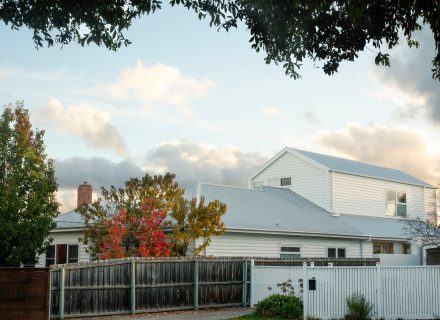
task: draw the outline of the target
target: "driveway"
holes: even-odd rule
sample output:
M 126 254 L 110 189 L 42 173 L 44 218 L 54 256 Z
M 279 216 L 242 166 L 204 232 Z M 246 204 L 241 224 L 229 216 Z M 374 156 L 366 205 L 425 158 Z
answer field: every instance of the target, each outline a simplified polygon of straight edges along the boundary
M 144 314 L 116 316 L 103 317 L 89 318 L 78 318 L 76 319 L 91 320 L 137 320 L 205 320 L 218 320 L 231 319 L 245 315 L 250 314 L 255 310 L 252 308 L 225 308 L 223 309 L 213 309 L 194 311 L 193 310 L 189 311 L 164 312 L 156 313 L 148 313 Z

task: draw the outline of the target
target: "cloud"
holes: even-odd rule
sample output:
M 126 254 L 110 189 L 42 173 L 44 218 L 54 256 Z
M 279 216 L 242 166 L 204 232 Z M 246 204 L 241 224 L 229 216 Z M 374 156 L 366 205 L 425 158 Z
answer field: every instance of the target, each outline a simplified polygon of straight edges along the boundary
M 133 177 L 142 177 L 146 172 L 136 164 L 129 161 L 114 162 L 104 158 L 93 157 L 95 158 L 74 157 L 64 160 L 57 160 L 55 163 L 55 169 L 57 181 L 59 185 L 59 189 L 57 195 L 58 202 L 62 204 L 60 211 L 65 212 L 75 209 L 77 198 L 77 187 L 85 181 L 92 185 L 95 200 L 98 196 L 101 186 L 108 187 L 112 185 L 119 186 L 123 186 L 124 182 Z
M 268 159 L 256 152 L 244 152 L 233 146 L 222 146 L 220 147 L 209 144 L 191 142 L 187 141 L 173 141 L 161 143 L 155 148 L 147 152 L 146 161 L 148 167 L 157 172 L 164 172 L 169 171 L 175 173 L 180 184 L 183 186 L 191 185 L 197 182 L 207 182 L 239 186 L 247 186 L 248 178 Z
M 138 60 L 137 64 L 134 68 L 121 70 L 116 83 L 102 86 L 99 89 L 105 93 L 109 93 L 113 99 L 127 101 L 136 100 L 140 102 L 149 109 L 157 105 L 166 106 L 174 106 L 180 113 L 188 115 L 192 113 L 191 103 L 193 99 L 204 96 L 213 85 L 211 81 L 207 79 L 198 80 L 182 74 L 177 68 L 162 64 L 158 64 L 151 66 L 144 66 L 142 61 Z
M 93 187 L 108 186 L 113 185 L 122 186 L 125 181 L 132 177 L 140 177 L 145 174 L 144 170 L 139 166 L 133 162 L 129 161 L 114 162 L 104 158 L 96 157 L 90 158 L 78 157 L 74 157 L 64 160 L 57 160 L 55 163 L 56 176 L 60 187 L 65 188 L 76 188 L 80 184 L 85 181 L 89 182 Z
M 422 111 L 429 120 L 436 124 L 440 124 L 440 82 L 432 79 L 432 67 L 431 62 L 435 54 L 435 49 L 433 35 L 430 30 L 426 28 L 422 31 L 414 35 L 419 41 L 420 45 L 420 49 L 401 47 L 391 54 L 391 68 L 376 68 L 374 76 L 381 84 L 382 88 L 375 96 L 381 98 L 390 99 L 400 107 L 400 115 L 404 117 L 413 117 L 421 111 Z
M 435 146 L 420 132 L 415 130 L 402 127 L 392 128 L 386 126 L 378 125 L 363 126 L 359 124 L 350 124 L 339 130 L 322 130 L 314 137 L 318 145 L 338 156 L 347 157 L 356 160 L 375 164 L 399 169 L 413 175 L 434 185 L 440 182 L 440 155 L 432 150 Z
M 275 117 L 276 116 L 280 115 L 280 110 L 278 108 L 274 107 L 270 107 L 268 108 L 262 109 L 261 111 L 264 115 L 269 116 Z
M 6 78 L 7 74 L 5 70 L 0 69 L 0 80 Z
M 44 106 L 38 109 L 36 113 L 36 117 L 39 122 L 56 127 L 59 131 L 68 133 L 81 138 L 91 146 L 97 148 L 114 150 L 120 155 L 124 154 L 126 150 L 125 144 L 115 125 L 111 123 L 111 114 L 88 104 L 81 104 L 77 106 L 64 107 L 60 101 L 53 98 Z

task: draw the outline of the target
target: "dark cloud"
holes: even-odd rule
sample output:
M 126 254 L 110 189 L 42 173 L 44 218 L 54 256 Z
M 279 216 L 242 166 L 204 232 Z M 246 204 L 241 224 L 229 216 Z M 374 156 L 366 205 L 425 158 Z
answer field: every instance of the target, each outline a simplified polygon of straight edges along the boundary
M 155 170 L 168 171 L 175 173 L 179 182 L 182 186 L 193 184 L 197 182 L 208 182 L 238 186 L 247 186 L 248 178 L 268 159 L 256 152 L 244 152 L 235 147 L 229 146 L 217 147 L 212 145 L 196 143 L 185 141 L 163 143 L 148 152 L 146 159 L 147 165 Z
M 400 95 L 407 96 L 401 102 L 402 110 L 400 110 L 400 114 L 405 117 L 413 117 L 421 106 L 425 108 L 426 116 L 436 124 L 440 124 L 440 82 L 432 79 L 432 66 L 431 62 L 435 55 L 435 49 L 433 36 L 430 30 L 426 28 L 414 36 L 420 42 L 420 48 L 404 48 L 403 46 L 397 51 L 390 52 L 391 64 L 391 68 L 378 68 L 376 73 L 382 84 L 390 90 L 390 95 Z
M 113 185 L 120 186 L 131 177 L 142 177 L 145 173 L 139 166 L 134 163 L 129 161 L 113 162 L 104 158 L 94 158 L 74 157 L 64 160 L 59 160 L 55 162 L 57 180 L 59 184 L 60 188 L 77 188 L 79 184 L 86 181 L 92 185 L 95 191 L 99 190 L 100 186 L 108 186 Z

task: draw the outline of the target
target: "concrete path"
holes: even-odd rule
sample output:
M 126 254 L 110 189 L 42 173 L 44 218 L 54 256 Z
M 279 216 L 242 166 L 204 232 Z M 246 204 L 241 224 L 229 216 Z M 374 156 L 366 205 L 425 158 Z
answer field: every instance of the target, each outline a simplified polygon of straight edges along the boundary
M 155 313 L 139 314 L 132 316 L 131 315 L 117 316 L 85 318 L 78 318 L 76 319 L 93 320 L 218 320 L 233 319 L 237 317 L 253 313 L 255 309 L 251 308 L 226 308 L 222 309 L 214 309 L 194 311 L 185 311 L 169 312 Z

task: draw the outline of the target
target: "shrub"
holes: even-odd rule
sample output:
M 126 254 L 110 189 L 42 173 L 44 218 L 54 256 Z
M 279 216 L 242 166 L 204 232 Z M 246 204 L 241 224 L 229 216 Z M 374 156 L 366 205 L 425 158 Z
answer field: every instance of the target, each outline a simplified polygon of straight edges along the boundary
M 295 296 L 278 294 L 273 294 L 257 303 L 256 308 L 256 313 L 258 316 L 269 317 L 275 316 L 278 317 L 292 319 L 300 319 L 303 314 L 303 304 L 301 299 Z
M 373 306 L 370 302 L 368 302 L 364 296 L 359 294 L 354 294 L 346 299 L 346 303 L 347 305 L 348 311 L 344 318 L 346 320 L 370 320 L 371 318 Z

